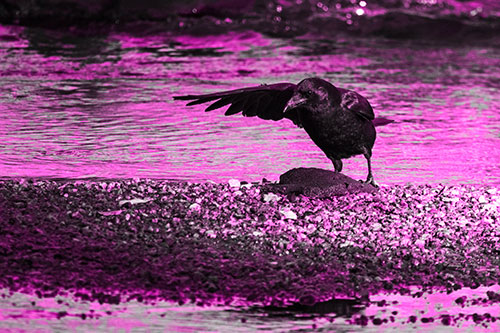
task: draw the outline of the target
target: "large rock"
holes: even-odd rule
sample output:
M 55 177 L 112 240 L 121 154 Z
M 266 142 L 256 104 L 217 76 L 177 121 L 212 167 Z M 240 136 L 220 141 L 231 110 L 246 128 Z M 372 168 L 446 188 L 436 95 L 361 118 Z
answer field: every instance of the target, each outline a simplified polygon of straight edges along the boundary
M 318 196 L 322 197 L 347 195 L 347 194 L 363 192 L 372 193 L 378 191 L 375 186 L 358 181 L 341 173 L 336 173 L 332 171 L 318 168 L 294 168 L 281 175 L 280 180 L 278 184 L 270 184 L 265 187 L 270 191 L 291 194 L 302 194 L 310 196 Z

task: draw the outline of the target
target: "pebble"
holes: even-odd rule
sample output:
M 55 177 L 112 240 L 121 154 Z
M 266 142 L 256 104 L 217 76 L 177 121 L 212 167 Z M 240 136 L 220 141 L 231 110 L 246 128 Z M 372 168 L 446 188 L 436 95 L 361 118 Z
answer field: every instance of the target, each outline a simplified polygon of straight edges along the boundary
M 235 179 L 230 179 L 228 182 L 230 187 L 235 188 L 240 188 L 241 184 L 239 180 Z
M 143 203 L 146 203 L 152 200 L 153 199 L 147 198 L 143 199 L 141 198 L 133 198 L 135 199 L 125 200 L 120 200 L 119 202 L 119 206 L 121 206 L 127 203 L 131 204 L 132 205 Z
M 196 203 L 194 203 L 189 206 L 189 210 L 199 211 L 201 208 L 200 204 Z
M 275 202 L 281 199 L 281 197 L 273 193 L 267 193 L 263 195 L 263 201 L 266 202 Z
M 295 220 L 297 219 L 297 214 L 288 208 L 284 208 L 280 210 L 280 212 L 285 218 Z

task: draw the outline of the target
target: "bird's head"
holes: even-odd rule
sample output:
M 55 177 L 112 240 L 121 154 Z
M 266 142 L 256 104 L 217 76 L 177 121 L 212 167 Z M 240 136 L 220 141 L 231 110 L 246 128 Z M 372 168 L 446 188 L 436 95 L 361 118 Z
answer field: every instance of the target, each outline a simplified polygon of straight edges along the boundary
M 337 104 L 340 104 L 341 98 L 340 93 L 335 86 L 324 80 L 319 78 L 308 78 L 299 82 L 291 98 L 285 107 L 285 112 L 294 109 L 300 108 L 312 111 L 321 110 L 325 107 L 332 107 Z

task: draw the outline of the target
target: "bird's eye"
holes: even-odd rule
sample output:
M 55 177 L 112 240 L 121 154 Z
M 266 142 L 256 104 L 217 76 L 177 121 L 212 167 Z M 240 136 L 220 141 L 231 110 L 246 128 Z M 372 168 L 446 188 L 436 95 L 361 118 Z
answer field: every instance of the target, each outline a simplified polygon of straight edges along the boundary
M 312 90 L 308 90 L 303 93 L 306 97 L 311 97 L 313 94 Z

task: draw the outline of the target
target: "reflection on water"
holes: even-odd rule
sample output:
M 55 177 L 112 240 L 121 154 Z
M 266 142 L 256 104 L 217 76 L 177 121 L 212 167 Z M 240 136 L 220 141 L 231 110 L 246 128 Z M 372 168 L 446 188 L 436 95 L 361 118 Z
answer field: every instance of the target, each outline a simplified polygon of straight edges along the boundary
M 273 180 L 289 169 L 302 166 L 332 169 L 330 162 L 301 129 L 286 120 L 275 122 L 239 117 L 224 117 L 221 110 L 205 114 L 200 107 L 185 107 L 183 103 L 171 101 L 173 95 L 221 90 L 282 81 L 297 82 L 308 76 L 320 76 L 339 86 L 355 90 L 367 97 L 378 115 L 390 117 L 395 123 L 378 129 L 378 137 L 374 150 L 373 165 L 375 177 L 381 184 L 412 183 L 500 183 L 500 99 L 498 95 L 500 59 L 498 48 L 447 46 L 418 42 L 397 43 L 393 41 L 361 39 L 318 40 L 308 36 L 292 39 L 271 38 L 252 32 L 230 33 L 226 35 L 205 37 L 177 36 L 167 33 L 141 37 L 113 32 L 99 36 L 74 36 L 41 29 L 0 26 L 0 177 L 22 176 L 74 178 L 97 177 L 144 177 L 222 181 L 232 178 L 254 181 L 266 178 Z M 363 157 L 346 160 L 344 173 L 362 179 L 365 172 Z
M 397 331 L 412 331 L 416 329 L 432 332 L 455 332 L 459 330 L 471 330 L 475 332 L 491 332 L 500 330 L 500 309 L 497 302 L 488 301 L 487 292 L 498 292 L 499 286 L 481 287 L 474 290 L 467 288 L 449 293 L 424 293 L 420 296 L 383 294 L 370 296 L 369 306 L 357 307 L 358 302 L 346 300 L 339 302 L 323 302 L 311 311 L 301 311 L 293 307 L 284 310 L 267 308 L 216 306 L 201 307 L 190 304 L 181 305 L 165 302 L 158 302 L 154 304 L 145 304 L 134 301 L 115 305 L 84 301 L 76 302 L 72 299 L 59 296 L 55 298 L 39 298 L 20 293 L 13 293 L 3 290 L 3 296 L 0 300 L 0 320 L 4 329 L 18 329 L 49 328 L 57 330 L 79 332 L 97 331 L 106 332 L 126 331 L 141 332 L 161 331 L 166 332 L 198 332 L 203 331 L 232 332 L 246 332 L 259 330 L 269 332 L 301 332 L 328 331 L 357 332 L 378 332 L 389 329 Z

